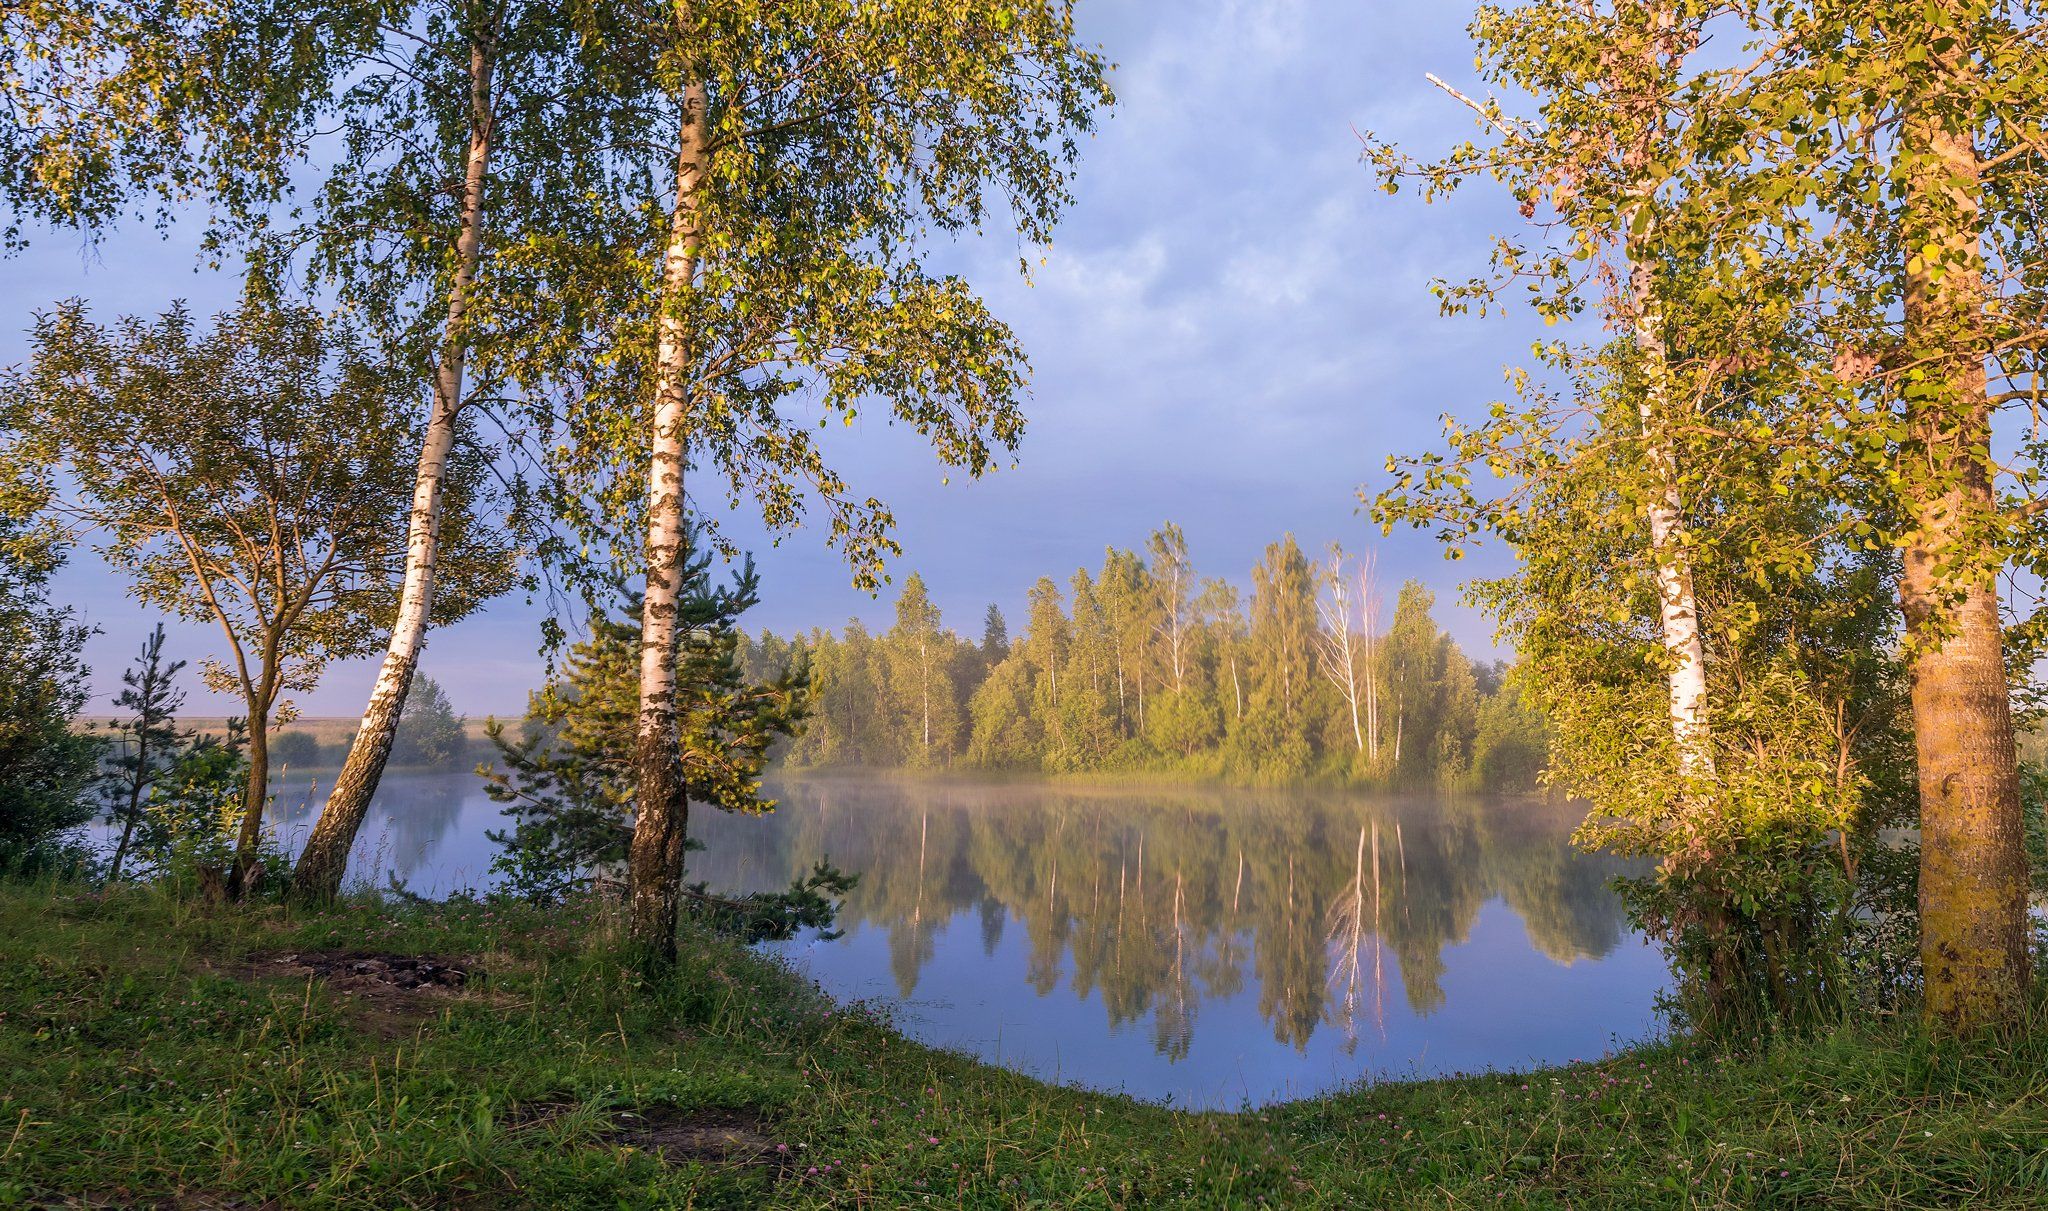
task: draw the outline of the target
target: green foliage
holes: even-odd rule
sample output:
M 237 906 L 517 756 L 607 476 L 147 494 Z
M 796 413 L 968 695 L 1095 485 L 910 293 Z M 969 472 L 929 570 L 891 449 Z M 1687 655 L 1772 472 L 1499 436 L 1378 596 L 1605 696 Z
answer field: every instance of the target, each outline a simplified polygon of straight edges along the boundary
M 928 597 L 923 578 L 914 572 L 906 580 L 895 606 L 896 624 L 881 640 L 889 702 L 891 731 L 904 739 L 905 761 L 911 768 L 926 768 L 941 764 L 957 745 L 960 716 L 957 689 L 950 672 L 954 663 L 963 656 L 957 636 L 943 630 L 941 613 Z
M 496 719 L 486 726 L 502 768 L 484 766 L 488 794 L 505 807 L 513 829 L 489 834 L 504 848 L 492 864 L 511 890 L 534 901 L 555 902 L 621 867 L 631 840 L 637 782 L 632 764 L 638 717 L 641 599 L 622 592 L 616 613 L 592 615 L 590 637 L 572 646 L 560 676 L 530 696 L 528 716 L 516 741 Z M 677 713 L 688 800 L 730 812 L 759 815 L 775 805 L 761 795 L 760 777 L 772 745 L 793 733 L 807 708 L 808 676 L 800 658 L 763 681 L 750 681 L 743 666 L 737 621 L 758 599 L 758 578 L 749 559 L 726 585 L 713 584 L 712 551 L 687 554 L 677 650 Z M 819 880 L 792 888 L 789 911 L 799 916 L 816 911 L 810 897 L 830 891 L 838 872 L 820 872 Z
M 5 652 L 6 674 L 0 677 L 0 873 L 16 873 L 69 863 L 65 834 L 90 820 L 96 809 L 87 794 L 101 755 L 101 740 L 72 729 L 72 719 L 85 703 L 87 670 L 78 653 L 91 629 L 75 621 L 70 610 L 49 603 L 46 583 L 63 555 L 47 530 L 17 515 L 0 500 L 0 652 Z
M 456 716 L 444 690 L 431 678 L 417 674 L 405 701 L 390 760 L 401 765 L 439 766 L 451 763 L 462 755 L 467 744 L 463 718 Z
M 844 873 L 823 860 L 781 892 L 752 893 L 737 897 L 712 895 L 703 881 L 683 889 L 692 917 L 706 928 L 748 943 L 789 939 L 806 930 L 813 930 L 817 941 L 830 941 L 842 936 L 836 926 L 843 897 L 857 885 L 859 876 Z
M 2025 843 L 2031 870 L 2031 883 L 2036 895 L 2048 895 L 2048 769 L 2037 763 L 2025 763 L 2020 767 L 2023 802 L 2025 810 Z
M 1533 227 L 1498 241 L 1490 276 L 1438 287 L 1446 312 L 1486 311 L 1519 294 L 1550 324 L 1580 316 L 1604 320 L 1602 335 L 1542 343 L 1509 379 L 1517 395 L 1472 423 L 1447 421 L 1444 451 L 1389 459 L 1384 486 L 1366 495 L 1377 521 L 1432 529 L 1454 556 L 1479 537 L 1499 538 L 1520 560 L 1517 572 L 1470 586 L 1523 661 L 1526 692 L 1552 728 L 1550 782 L 1594 804 L 1585 842 L 1658 859 L 1658 873 L 1630 889 L 1640 921 L 1669 947 L 1680 973 L 1679 1000 L 1691 1024 L 1734 1034 L 1791 1022 L 1826 1020 L 1895 986 L 1896 887 L 1880 830 L 1911 822 L 1905 683 L 1890 610 L 1899 590 L 1897 479 L 1886 472 L 1889 419 L 1857 416 L 1838 374 L 1855 371 L 1869 338 L 1847 334 L 1872 294 L 1817 285 L 1892 224 L 1870 213 L 1856 226 L 1815 227 L 1819 199 L 1854 205 L 1861 183 L 1815 184 L 1827 143 L 1813 106 L 1844 106 L 1844 76 L 1780 74 L 1808 53 L 1830 58 L 1832 31 L 1856 6 L 1534 3 L 1482 9 L 1472 27 L 1479 71 L 1530 109 L 1473 101 L 1489 137 L 1422 164 L 1371 138 L 1367 153 L 1389 190 L 1413 180 L 1432 198 L 1479 177 L 1506 185 Z M 1669 678 L 1683 666 L 1683 627 L 1698 628 L 1705 698 L 1689 719 Z M 1756 35 L 1765 53 L 1738 72 L 1703 50 L 1709 41 Z
M 188 893 L 195 888 L 210 888 L 234 862 L 249 762 L 247 734 L 239 721 L 231 721 L 227 737 L 199 736 L 182 749 L 152 791 L 137 838 L 138 873 L 162 879 Z M 278 870 L 284 867 L 281 855 L 259 851 L 259 861 Z
M 994 9 L 944 0 L 916 0 L 873 9 L 826 0 L 768 4 L 594 6 L 579 33 L 598 58 L 591 101 L 602 111 L 606 161 L 571 194 L 581 213 L 498 257 L 492 323 L 500 361 L 568 440 L 548 444 L 550 504 L 574 536 L 542 551 L 573 566 L 595 559 L 597 591 L 640 565 L 652 404 L 658 375 L 681 398 L 697 491 L 753 501 L 770 530 L 793 528 L 814 509 L 862 588 L 876 587 L 895 544 L 890 507 L 855 490 L 833 465 L 825 429 L 873 413 L 916 430 L 946 466 L 977 476 L 1014 449 L 1023 429 L 1024 351 L 965 280 L 926 266 L 939 242 L 1004 216 L 1027 246 L 1044 244 L 1066 202 L 1079 139 L 1110 99 L 1105 59 L 1077 42 L 1067 0 L 1031 0 Z M 679 168 L 688 96 L 704 95 L 702 143 Z
M 1543 715 L 1528 703 L 1519 681 L 1498 677 L 1493 691 L 1481 695 L 1477 716 L 1473 747 L 1478 756 L 1473 773 L 1481 786 L 1506 791 L 1533 791 L 1538 787 L 1547 764 L 1550 741 L 1549 727 Z
M 241 696 L 257 743 L 244 810 L 253 822 L 262 802 L 269 727 L 294 712 L 286 694 L 311 689 L 328 662 L 374 651 L 395 604 L 413 485 L 413 459 L 421 426 L 412 385 L 370 356 L 347 325 L 252 287 L 239 307 L 202 333 L 182 305 L 151 321 L 125 317 L 110 329 L 92 323 L 83 304 L 72 301 L 37 319 L 31 363 L 8 374 L 0 391 L 0 427 L 23 435 L 7 452 L 7 462 L 47 488 L 51 515 L 93 536 L 140 601 L 222 630 L 228 648 L 202 665 L 209 687 Z M 454 459 L 442 536 L 437 604 L 451 618 L 509 585 L 511 550 L 485 517 L 492 484 L 487 460 L 474 453 Z
M 174 683 L 185 661 L 163 661 L 164 628 L 160 622 L 146 639 L 135 664 L 122 673 L 123 689 L 115 698 L 115 705 L 132 713 L 117 723 L 118 735 L 109 742 L 113 752 L 100 788 L 109 818 L 120 827 L 119 838 L 107 872 L 108 882 L 118 880 L 137 829 L 150 822 L 149 801 L 157 784 L 177 764 L 181 752 L 192 740 L 174 724 L 186 697 Z
M 0 200 L 8 213 L 0 244 L 10 252 L 23 244 L 22 219 L 71 229 L 90 241 L 119 222 L 135 200 L 153 198 L 156 224 L 163 226 L 196 195 L 215 209 L 216 237 L 233 240 L 287 192 L 290 170 L 304 150 L 305 136 L 337 76 L 374 43 L 391 4 L 338 2 L 164 4 L 151 0 L 37 0 L 0 9 Z
M 1077 571 L 1066 594 L 1048 577 L 1033 586 L 1028 628 L 1013 640 L 993 606 L 979 646 L 945 628 L 920 576 L 910 576 L 896 606 L 898 624 L 878 641 L 855 622 L 838 634 L 820 629 L 787 641 L 764 632 L 755 647 L 802 650 L 811 662 L 815 710 L 785 754 L 791 766 L 952 767 L 1065 774 L 1150 772 L 1256 783 L 1319 781 L 1532 791 L 1545 764 L 1547 732 L 1535 707 L 1499 687 L 1495 673 L 1482 694 L 1478 671 L 1429 615 L 1434 598 L 1417 584 L 1404 586 L 1390 629 L 1365 642 L 1378 623 L 1354 609 L 1320 610 L 1333 585 L 1329 572 L 1309 563 L 1292 537 L 1271 545 L 1257 570 L 1248 607 L 1224 584 L 1197 594 L 1184 540 L 1170 524 L 1147 546 L 1152 560 L 1111 548 L 1099 573 Z M 1331 626 L 1350 629 L 1350 674 L 1363 697 L 1377 695 L 1377 717 L 1364 706 L 1355 729 L 1331 668 Z
M 328 751 L 312 733 L 296 730 L 286 730 L 273 737 L 269 745 L 269 756 L 280 768 L 291 767 L 304 768 L 320 766 L 328 756 Z

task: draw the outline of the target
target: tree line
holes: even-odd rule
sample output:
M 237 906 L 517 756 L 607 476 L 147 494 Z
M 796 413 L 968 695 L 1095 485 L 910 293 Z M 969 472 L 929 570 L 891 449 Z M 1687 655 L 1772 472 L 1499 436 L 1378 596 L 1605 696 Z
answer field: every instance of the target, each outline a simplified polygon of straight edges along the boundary
M 1312 562 L 1291 535 L 1268 546 L 1245 595 L 1226 580 L 1198 576 L 1179 527 L 1168 522 L 1139 551 L 1109 549 L 1100 568 L 1033 584 L 1027 623 L 1014 638 L 1001 609 L 991 604 L 973 641 L 946 625 L 921 574 L 907 577 L 894 604 L 895 625 L 877 635 L 855 620 L 836 632 L 819 628 L 786 638 L 765 631 L 747 640 L 746 659 L 757 678 L 799 661 L 811 680 L 811 702 L 805 726 L 782 753 L 787 765 L 1026 771 L 1039 773 L 1146 772 L 1258 782 L 1320 780 L 1360 784 L 1532 790 L 1543 766 L 1545 730 L 1499 662 L 1474 662 L 1432 619 L 1433 594 L 1416 581 L 1401 585 L 1388 611 L 1370 558 L 1352 559 L 1339 550 Z

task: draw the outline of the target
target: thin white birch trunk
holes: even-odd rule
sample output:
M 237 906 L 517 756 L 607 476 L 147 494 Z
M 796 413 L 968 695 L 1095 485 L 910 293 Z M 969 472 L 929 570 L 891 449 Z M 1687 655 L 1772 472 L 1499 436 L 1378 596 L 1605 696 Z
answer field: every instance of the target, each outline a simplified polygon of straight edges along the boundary
M 1668 345 L 1656 287 L 1659 268 L 1656 240 L 1655 182 L 1651 177 L 1656 138 L 1670 99 L 1658 96 L 1643 106 L 1656 108 L 1656 119 L 1647 119 L 1625 156 L 1624 168 L 1637 176 L 1637 191 L 1621 215 L 1624 225 L 1623 251 L 1629 267 L 1626 325 L 1642 361 L 1647 384 L 1638 405 L 1648 467 L 1653 483 L 1646 509 L 1659 601 L 1661 638 L 1667 660 L 1669 714 L 1681 773 L 1690 778 L 1711 777 L 1713 766 L 1707 711 L 1706 667 L 1690 554 L 1684 529 L 1679 468 L 1669 428 L 1673 406 Z M 1656 29 L 1678 42 L 1676 11 L 1667 6 L 1654 11 Z M 1645 53 L 1655 58 L 1664 48 L 1653 38 Z
M 685 313 L 696 284 L 702 237 L 700 188 L 708 166 L 708 88 L 693 69 L 686 68 L 678 152 L 678 179 L 664 259 L 647 493 L 646 579 L 643 604 L 636 760 L 636 822 L 629 853 L 631 940 L 643 960 L 661 965 L 673 960 L 687 830 L 687 807 L 677 726 L 675 658 L 683 583 L 686 525 L 684 479 L 693 352 Z M 677 25 L 687 33 L 689 5 L 677 3 Z
M 435 587 L 446 475 L 457 432 L 468 343 L 464 322 L 481 260 L 485 218 L 485 195 L 494 135 L 493 88 L 495 61 L 491 48 L 477 42 L 471 46 L 469 70 L 469 128 L 454 275 L 449 288 L 442 344 L 433 381 L 431 412 L 416 467 L 415 489 L 409 515 L 406 560 L 396 616 L 387 650 L 348 756 L 294 869 L 293 889 L 301 897 L 324 900 L 338 894 L 352 845 L 380 781 L 426 637 Z

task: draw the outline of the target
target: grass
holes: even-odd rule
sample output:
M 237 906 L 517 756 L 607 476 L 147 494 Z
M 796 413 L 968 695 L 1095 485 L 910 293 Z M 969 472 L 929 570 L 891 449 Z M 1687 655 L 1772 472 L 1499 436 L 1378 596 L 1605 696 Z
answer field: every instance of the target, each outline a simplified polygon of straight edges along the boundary
M 1761 1045 L 1737 1056 L 1671 1044 L 1559 1070 L 1376 1086 L 1244 1114 L 1184 1114 L 1115 1097 L 1056 1088 L 906 1041 L 869 1013 L 835 1007 L 790 973 L 718 939 L 689 937 L 676 979 L 644 986 L 618 963 L 611 924 L 594 907 L 549 914 L 477 904 L 418 906 L 362 900 L 319 913 L 195 905 L 142 889 L 108 894 L 48 886 L 0 888 L 0 1205 L 239 1207 L 1616 1207 L 2037 1207 L 2048 1205 L 2048 1033 L 1968 1049 L 1897 1024 L 1869 1024 L 1814 1043 Z M 349 996 L 318 980 L 290 977 L 267 955 L 318 949 L 459 956 L 481 975 L 460 995 Z M 670 1156 L 620 1133 L 624 1113 L 737 1129 L 759 1152 Z

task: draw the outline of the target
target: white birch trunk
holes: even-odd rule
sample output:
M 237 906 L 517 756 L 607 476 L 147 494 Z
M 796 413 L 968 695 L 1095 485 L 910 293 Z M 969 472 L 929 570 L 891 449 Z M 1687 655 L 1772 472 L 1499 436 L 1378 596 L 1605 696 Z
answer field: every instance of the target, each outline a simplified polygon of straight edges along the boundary
M 673 959 L 688 815 L 676 714 L 676 648 L 683 583 L 683 552 L 686 530 L 684 479 L 693 360 L 685 311 L 694 290 L 701 251 L 700 187 L 708 165 L 708 89 L 691 69 L 683 90 L 676 193 L 664 260 L 647 494 L 646 579 L 643 605 L 637 739 L 637 813 L 629 860 L 632 941 L 643 957 L 658 963 Z M 677 4 L 677 24 L 687 32 L 688 5 Z
M 482 44 L 471 46 L 469 131 L 455 272 L 449 290 L 442 345 L 433 382 L 431 412 L 417 463 L 415 488 L 409 513 L 406 560 L 397 611 L 387 651 L 345 762 L 294 869 L 294 893 L 307 899 L 331 898 L 339 892 L 349 853 L 385 767 L 429 626 L 436 576 L 446 475 L 457 432 L 468 343 L 464 320 L 480 263 L 484 228 L 484 200 L 492 150 L 494 58 Z
M 1626 213 L 1628 235 L 1624 239 L 1624 253 L 1629 264 L 1628 324 L 1631 338 L 1643 360 L 1647 384 L 1638 405 L 1647 465 L 1653 484 L 1646 509 L 1659 603 L 1661 641 L 1667 659 L 1668 707 L 1681 773 L 1689 778 L 1711 776 L 1713 767 L 1707 709 L 1706 667 L 1690 555 L 1685 534 L 1678 464 L 1668 430 L 1672 405 L 1668 348 L 1656 288 L 1655 216 L 1648 187 Z M 1646 163 L 1650 152 L 1646 146 L 1633 158 Z
M 1679 468 L 1669 430 L 1672 406 L 1668 345 L 1656 289 L 1658 269 L 1654 171 L 1656 127 L 1640 130 L 1625 155 L 1624 169 L 1637 176 L 1636 192 L 1620 217 L 1624 223 L 1623 251 L 1629 267 L 1625 323 L 1642 360 L 1647 383 L 1639 404 L 1647 467 L 1653 480 L 1646 511 L 1658 593 L 1662 647 L 1667 658 L 1668 710 L 1681 773 L 1689 778 L 1710 777 L 1714 771 L 1707 713 L 1706 667 L 1690 554 L 1684 529 Z M 1669 5 L 1652 10 L 1655 28 L 1672 40 L 1665 47 L 1650 41 L 1647 54 L 1679 53 L 1691 43 L 1680 44 L 1677 12 Z M 1672 104 L 1670 97 L 1654 99 L 1660 115 Z

